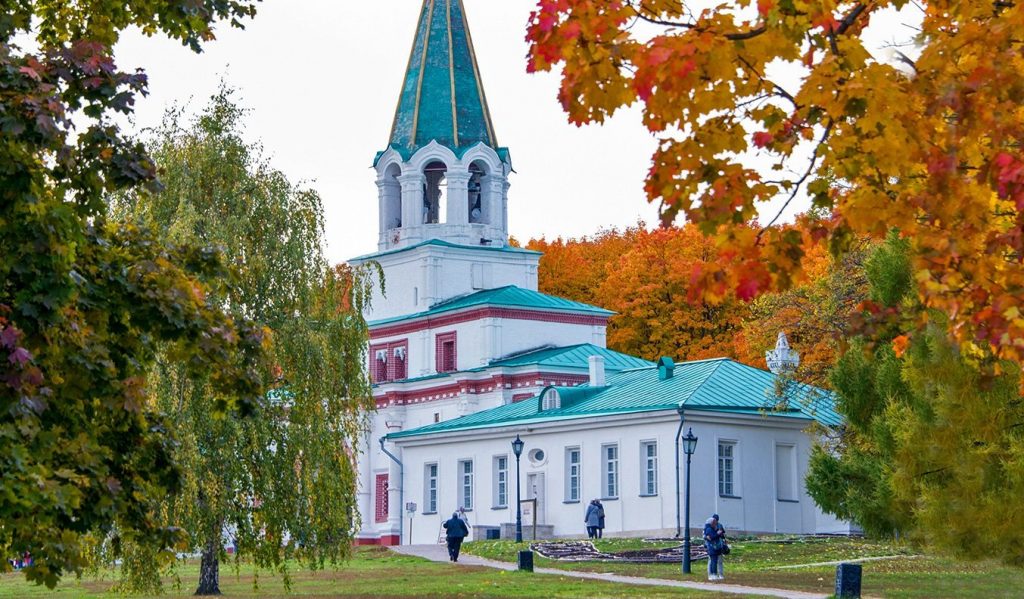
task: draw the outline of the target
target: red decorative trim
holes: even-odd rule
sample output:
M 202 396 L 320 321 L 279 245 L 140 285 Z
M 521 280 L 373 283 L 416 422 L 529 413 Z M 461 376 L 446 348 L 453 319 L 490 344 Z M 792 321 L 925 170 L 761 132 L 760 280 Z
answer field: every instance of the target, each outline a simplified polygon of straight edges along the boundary
M 513 395 L 512 399 L 513 403 L 515 403 L 537 396 L 533 393 L 522 393 Z
M 517 308 L 484 307 L 462 312 L 442 315 L 375 327 L 371 327 L 370 334 L 371 339 L 376 339 L 407 334 L 488 318 L 497 318 L 594 326 L 606 326 L 610 316 L 601 315 L 548 312 Z
M 408 339 L 403 339 L 386 343 L 371 345 L 369 354 L 370 364 L 369 369 L 373 383 L 380 383 L 403 379 L 407 377 L 408 351 Z M 384 360 L 379 359 L 377 355 L 383 352 Z
M 388 474 L 376 474 L 375 495 L 375 522 L 380 523 L 388 522 L 389 505 L 388 504 Z
M 357 546 L 396 546 L 400 545 L 400 537 L 397 535 L 386 535 L 376 538 L 356 538 L 354 544 Z
M 499 374 L 484 379 L 462 380 L 446 380 L 434 387 L 411 390 L 391 390 L 374 396 L 378 408 L 453 399 L 463 395 L 476 395 L 505 390 L 518 390 L 512 401 L 521 396 L 534 397 L 540 388 L 548 385 L 565 386 L 575 386 L 589 382 L 589 376 L 585 374 L 545 373 L 541 372 L 512 375 Z
M 436 362 L 436 372 L 441 373 L 455 372 L 457 369 L 457 333 L 453 331 L 436 335 L 436 350 L 435 354 Z

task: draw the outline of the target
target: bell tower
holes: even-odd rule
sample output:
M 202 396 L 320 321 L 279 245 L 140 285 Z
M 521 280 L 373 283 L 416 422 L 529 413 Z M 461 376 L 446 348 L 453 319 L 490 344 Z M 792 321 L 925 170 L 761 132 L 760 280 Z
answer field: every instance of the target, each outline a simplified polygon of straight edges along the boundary
M 393 124 L 389 146 L 375 158 L 379 196 L 379 251 L 399 250 L 433 239 L 462 246 L 505 247 L 508 239 L 507 202 L 511 164 L 508 151 L 497 144 L 462 0 L 424 0 Z

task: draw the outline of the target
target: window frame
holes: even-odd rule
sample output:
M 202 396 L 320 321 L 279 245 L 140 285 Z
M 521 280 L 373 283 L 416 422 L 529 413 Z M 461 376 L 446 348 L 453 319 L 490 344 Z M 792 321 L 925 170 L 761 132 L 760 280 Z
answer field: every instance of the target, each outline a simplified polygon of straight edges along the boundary
M 775 489 L 776 501 L 783 503 L 799 503 L 800 495 L 799 480 L 799 466 L 797 458 L 797 447 L 796 443 L 777 442 L 774 445 L 773 468 L 775 472 L 775 479 L 774 483 Z M 781 491 L 779 476 L 779 448 L 785 448 L 789 450 L 789 462 L 788 466 L 790 482 L 790 488 L 789 490 L 792 494 L 792 498 L 783 497 Z
M 458 506 L 465 511 L 472 511 L 475 501 L 474 493 L 475 479 L 475 468 L 473 459 L 470 458 L 466 459 L 458 460 L 457 475 L 458 490 L 457 494 L 458 502 Z M 469 472 L 465 471 L 468 464 Z
M 437 513 L 439 493 L 439 464 L 435 462 L 424 464 L 424 515 L 433 514 Z M 433 472 L 430 471 L 433 467 Z
M 620 486 L 620 465 L 621 455 L 618 443 L 610 443 L 601 445 L 602 459 L 602 499 L 609 500 L 614 500 L 619 498 Z M 609 457 L 609 450 L 614 449 L 614 458 Z
M 492 460 L 493 470 L 492 509 L 508 509 L 509 458 L 508 453 L 507 454 L 495 455 Z M 504 469 L 500 465 L 502 460 L 504 460 Z M 502 495 L 504 495 L 504 501 L 502 501 Z
M 454 372 L 458 372 L 457 347 L 457 331 L 451 331 L 444 333 L 440 333 L 435 336 L 435 369 L 438 374 Z M 450 343 L 450 356 L 445 350 Z
M 563 503 L 580 503 L 582 496 L 582 451 L 580 446 L 567 446 L 564 451 L 565 459 L 565 481 L 564 498 Z M 575 481 L 575 498 L 573 495 L 573 481 Z M 575 464 L 571 458 L 574 453 L 576 457 Z
M 660 479 L 658 470 L 659 466 L 658 443 L 656 440 L 642 440 L 640 444 L 640 491 L 639 495 L 642 497 L 652 497 L 659 495 L 659 487 Z M 653 456 L 648 452 L 651 447 L 654 451 Z
M 721 438 L 716 440 L 716 482 L 719 497 L 728 498 L 741 498 L 737 474 L 738 470 L 738 453 L 739 444 L 738 440 Z M 726 471 L 723 467 L 724 460 L 728 460 L 728 480 L 723 476 Z M 730 448 L 729 455 L 723 456 L 723 447 Z

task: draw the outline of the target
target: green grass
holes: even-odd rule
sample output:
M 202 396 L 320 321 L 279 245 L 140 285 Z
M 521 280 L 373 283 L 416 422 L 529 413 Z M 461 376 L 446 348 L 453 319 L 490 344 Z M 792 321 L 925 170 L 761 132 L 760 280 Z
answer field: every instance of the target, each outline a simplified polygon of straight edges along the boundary
M 234 575 L 232 567 L 221 567 L 221 589 L 227 597 L 283 597 L 287 596 L 350 597 L 486 597 L 502 598 L 533 597 L 583 598 L 596 597 L 650 597 L 654 598 L 685 597 L 714 599 L 725 595 L 671 588 L 639 587 L 556 576 L 500 571 L 489 568 L 429 562 L 418 558 L 396 555 L 386 549 L 359 549 L 352 560 L 340 568 L 317 572 L 294 570 L 291 594 L 287 594 L 280 577 L 264 572 L 259 576 L 259 589 L 253 589 L 253 568 L 242 566 L 241 576 Z M 24 598 L 57 596 L 63 598 L 114 598 L 109 589 L 113 583 L 114 571 L 100 577 L 66 581 L 53 591 L 26 583 L 20 573 L 0 575 L 0 597 Z M 183 583 L 180 589 L 173 588 L 173 580 L 167 579 L 167 596 L 191 596 L 198 578 L 198 566 L 188 563 L 178 570 Z
M 863 592 L 865 596 L 899 599 L 980 597 L 991 598 L 1024 596 L 1024 570 L 1002 566 L 993 562 L 963 563 L 951 558 L 929 556 L 915 558 L 913 549 L 900 544 L 860 539 L 814 539 L 793 543 L 735 541 L 731 543 L 733 550 L 725 562 L 727 583 L 829 593 L 834 589 L 835 566 L 788 569 L 779 569 L 784 566 L 894 555 L 907 556 L 899 559 L 863 563 Z M 610 562 L 556 562 L 536 556 L 536 566 L 570 570 L 617 573 L 626 575 L 677 580 L 688 579 L 681 574 L 679 564 L 626 564 Z M 509 541 L 484 541 L 465 544 L 464 552 L 503 561 L 515 561 L 516 544 Z M 595 542 L 598 549 L 608 552 L 671 546 L 671 543 L 653 544 L 637 539 L 605 539 Z M 694 562 L 690 580 L 705 580 L 706 561 Z

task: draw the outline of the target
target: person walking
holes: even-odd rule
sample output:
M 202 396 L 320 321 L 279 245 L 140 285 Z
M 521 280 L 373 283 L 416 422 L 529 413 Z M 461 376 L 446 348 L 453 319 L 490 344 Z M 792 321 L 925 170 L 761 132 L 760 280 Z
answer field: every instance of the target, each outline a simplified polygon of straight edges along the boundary
M 445 522 L 443 526 L 446 531 L 446 538 L 450 561 L 457 562 L 463 541 L 469 534 L 469 530 L 464 520 L 460 518 L 458 512 L 454 512 L 451 519 Z
M 585 523 L 587 530 L 588 538 L 593 539 L 597 537 L 597 533 L 600 522 L 600 510 L 597 499 L 593 499 L 588 505 L 585 514 Z
M 603 530 L 605 527 L 605 511 L 603 505 L 600 500 L 596 500 L 598 509 L 598 517 L 597 538 L 603 538 Z
M 718 514 L 715 514 L 705 522 L 703 538 L 708 555 L 708 580 L 721 580 L 725 577 L 720 574 L 720 563 L 722 559 L 722 554 L 724 546 L 724 527 L 721 527 Z

